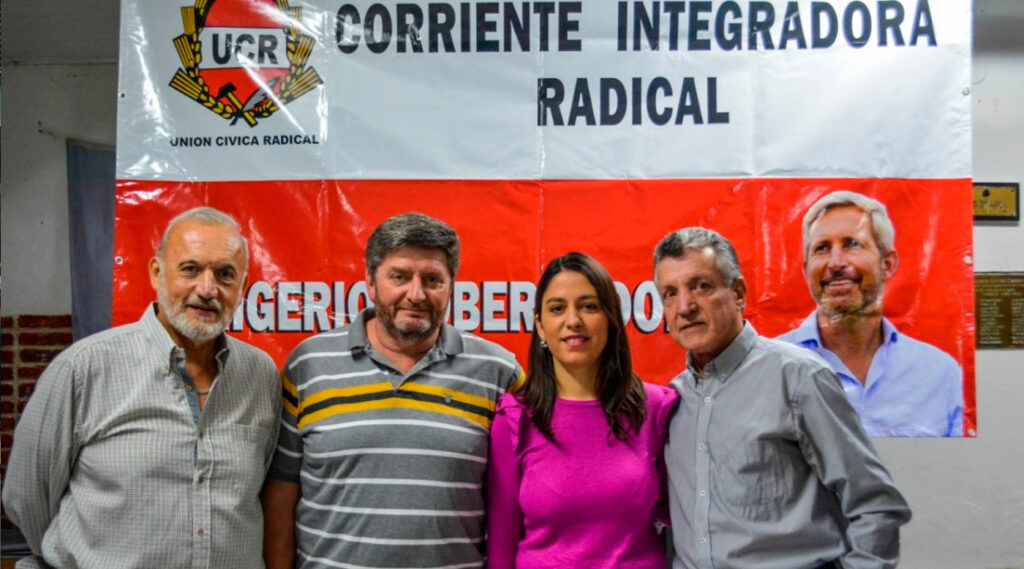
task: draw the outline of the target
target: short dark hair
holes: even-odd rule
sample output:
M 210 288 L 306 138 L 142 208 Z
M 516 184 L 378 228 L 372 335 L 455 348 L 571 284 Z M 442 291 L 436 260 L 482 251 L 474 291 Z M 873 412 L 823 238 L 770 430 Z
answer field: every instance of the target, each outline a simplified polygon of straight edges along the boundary
M 646 394 L 641 380 L 632 370 L 631 355 L 624 325 L 621 304 L 611 276 L 603 266 L 590 256 L 577 252 L 571 252 L 550 261 L 540 278 L 535 295 L 535 317 L 541 314 L 544 294 L 553 278 L 562 272 L 571 271 L 582 274 L 595 288 L 600 306 L 608 321 L 608 337 L 599 361 L 596 390 L 612 434 L 619 439 L 625 441 L 630 431 L 638 432 L 646 417 Z M 541 345 L 535 321 L 530 346 L 526 380 L 517 396 L 531 412 L 533 422 L 547 438 L 555 439 L 550 425 L 557 392 L 552 353 Z
M 409 212 L 391 217 L 380 224 L 373 232 L 367 242 L 365 259 L 367 271 L 373 281 L 377 269 L 389 253 L 402 248 L 440 250 L 445 254 L 447 267 L 452 278 L 456 275 L 459 264 L 460 246 L 459 237 L 452 227 L 442 221 L 417 212 Z

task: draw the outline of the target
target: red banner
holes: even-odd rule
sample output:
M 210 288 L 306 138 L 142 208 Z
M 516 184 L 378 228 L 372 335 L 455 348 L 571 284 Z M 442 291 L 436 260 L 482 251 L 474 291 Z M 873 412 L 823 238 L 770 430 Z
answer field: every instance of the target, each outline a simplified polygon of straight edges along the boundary
M 832 190 L 848 189 L 874 197 L 885 204 L 895 227 L 900 266 L 885 290 L 885 314 L 901 332 L 936 346 L 956 359 L 964 371 L 964 424 L 967 434 L 975 430 L 971 180 L 837 179 L 774 179 L 525 181 L 335 181 L 209 182 L 119 181 L 116 218 L 114 292 L 114 324 L 133 321 L 154 298 L 145 269 L 168 219 L 197 205 L 210 205 L 233 214 L 243 226 L 252 254 L 247 293 L 233 325 L 234 334 L 267 350 L 280 364 L 297 342 L 314 332 L 348 323 L 365 303 L 364 243 L 382 220 L 404 211 L 420 211 L 449 222 L 462 236 L 462 259 L 449 321 L 513 349 L 523 364 L 532 323 L 532 286 L 548 259 L 574 249 L 588 253 L 604 264 L 620 285 L 637 372 L 646 380 L 665 384 L 684 367 L 684 355 L 665 332 L 651 280 L 653 246 L 670 230 L 697 224 L 719 231 L 735 244 L 748 286 L 746 317 L 761 334 L 774 337 L 796 327 L 815 307 L 802 274 L 801 219 L 811 203 Z

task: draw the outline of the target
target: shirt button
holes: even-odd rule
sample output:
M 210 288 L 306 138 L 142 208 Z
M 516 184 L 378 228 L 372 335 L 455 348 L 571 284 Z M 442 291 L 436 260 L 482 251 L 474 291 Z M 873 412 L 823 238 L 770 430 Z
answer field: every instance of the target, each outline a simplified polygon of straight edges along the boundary
M 699 539 L 699 543 L 704 544 L 707 542 L 706 538 L 702 537 L 700 538 Z
M 202 476 L 199 476 L 197 479 L 197 483 L 199 484 L 203 484 L 203 483 L 205 480 L 206 479 Z
M 706 444 L 704 443 L 699 443 L 698 448 L 700 450 L 705 450 L 706 448 Z
M 190 392 L 193 390 L 192 386 L 188 385 L 184 387 L 186 392 Z
M 702 497 L 706 496 L 706 492 L 703 490 L 702 490 L 698 492 L 698 495 Z
M 198 434 L 198 438 L 202 439 L 204 437 L 204 433 L 203 431 L 199 431 Z
M 704 399 L 704 403 L 710 404 L 711 402 L 711 397 L 705 397 Z
M 199 528 L 196 533 L 200 536 L 204 536 L 205 535 L 205 531 L 203 528 Z

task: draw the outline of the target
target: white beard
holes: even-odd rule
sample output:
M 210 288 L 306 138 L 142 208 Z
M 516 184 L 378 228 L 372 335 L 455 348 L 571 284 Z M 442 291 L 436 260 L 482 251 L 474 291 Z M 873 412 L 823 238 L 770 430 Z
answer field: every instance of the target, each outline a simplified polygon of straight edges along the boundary
M 185 303 L 174 306 L 168 294 L 165 279 L 161 278 L 158 287 L 158 302 L 160 310 L 164 313 L 172 328 L 189 340 L 199 343 L 204 343 L 217 337 L 223 333 L 230 321 L 231 314 L 224 312 L 222 304 L 219 300 L 214 299 L 204 303 L 223 312 L 217 322 L 207 324 L 191 321 L 186 313 Z

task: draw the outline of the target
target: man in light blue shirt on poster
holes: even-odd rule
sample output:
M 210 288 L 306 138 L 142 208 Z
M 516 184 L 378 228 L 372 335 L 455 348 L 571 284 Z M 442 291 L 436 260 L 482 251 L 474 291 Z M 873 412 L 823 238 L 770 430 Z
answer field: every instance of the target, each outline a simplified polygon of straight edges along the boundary
M 872 436 L 915 437 L 919 436 L 950 437 L 963 435 L 963 375 L 960 367 L 952 357 L 939 349 L 901 333 L 881 314 L 885 283 L 894 276 L 899 258 L 894 248 L 894 229 L 883 204 L 860 194 L 844 190 L 828 194 L 812 205 L 803 219 L 804 275 L 818 308 L 797 328 L 778 338 L 813 350 L 829 364 L 840 378 L 846 395 L 859 415 L 867 433 Z

